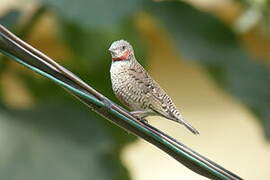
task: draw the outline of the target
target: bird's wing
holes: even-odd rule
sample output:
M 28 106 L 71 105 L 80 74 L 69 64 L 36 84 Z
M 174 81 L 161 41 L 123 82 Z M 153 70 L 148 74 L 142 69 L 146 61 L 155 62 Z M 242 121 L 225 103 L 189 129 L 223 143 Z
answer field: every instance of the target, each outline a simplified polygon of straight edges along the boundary
M 130 77 L 134 79 L 134 81 L 135 81 L 141 84 L 141 89 L 147 98 L 147 101 L 149 101 L 149 108 L 158 114 L 172 120 L 177 120 L 177 118 L 173 113 L 174 110 L 177 111 L 171 99 L 159 85 L 158 83 L 154 81 L 141 65 L 137 64 L 139 65 L 135 68 L 131 68 L 129 74 Z
M 134 80 L 141 84 L 141 90 L 145 96 L 146 97 L 147 97 L 146 101 L 148 101 L 148 108 L 155 112 L 157 114 L 162 116 L 166 118 L 182 124 L 187 128 L 193 133 L 195 134 L 199 134 L 199 133 L 192 125 L 185 121 L 183 117 L 177 109 L 172 100 L 166 93 L 150 76 L 143 68 L 144 67 L 140 66 L 132 70 L 130 75 L 134 78 L 136 78 Z

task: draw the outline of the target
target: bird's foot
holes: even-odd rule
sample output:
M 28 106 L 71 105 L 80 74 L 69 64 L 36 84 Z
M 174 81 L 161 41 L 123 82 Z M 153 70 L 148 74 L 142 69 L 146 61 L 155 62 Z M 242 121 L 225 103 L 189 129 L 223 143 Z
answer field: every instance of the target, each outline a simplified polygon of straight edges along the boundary
M 104 106 L 101 106 L 99 110 L 101 113 L 109 113 L 109 112 L 112 107 L 112 103 L 109 99 L 106 98 L 101 100 L 103 102 Z
M 134 116 L 140 121 L 144 123 L 148 124 L 148 121 L 144 118 L 148 115 L 148 111 L 131 111 L 133 112 L 129 112 Z
M 141 122 L 145 124 L 148 124 L 148 122 L 145 118 L 141 118 L 140 120 L 139 118 L 140 122 Z

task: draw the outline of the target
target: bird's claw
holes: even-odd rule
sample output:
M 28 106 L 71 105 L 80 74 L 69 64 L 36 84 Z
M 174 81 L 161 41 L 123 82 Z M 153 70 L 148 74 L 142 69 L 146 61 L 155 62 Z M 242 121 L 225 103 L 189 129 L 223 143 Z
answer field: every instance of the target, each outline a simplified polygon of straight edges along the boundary
M 112 107 L 112 102 L 108 99 L 102 99 L 101 101 L 103 102 L 104 106 L 101 106 L 100 109 L 101 112 L 105 113 L 109 112 L 109 111 Z
M 140 122 L 141 122 L 145 124 L 148 124 L 148 122 L 145 118 L 141 118 L 140 120 L 139 118 Z
M 104 105 L 107 109 L 111 109 L 112 105 L 112 103 L 109 99 L 105 98 L 103 99 L 102 100 L 102 101 Z
M 137 118 L 140 122 L 142 122 L 146 124 L 148 124 L 148 121 L 144 118 L 145 116 L 145 112 L 143 111 L 132 111 L 134 112 L 130 112 L 133 116 Z

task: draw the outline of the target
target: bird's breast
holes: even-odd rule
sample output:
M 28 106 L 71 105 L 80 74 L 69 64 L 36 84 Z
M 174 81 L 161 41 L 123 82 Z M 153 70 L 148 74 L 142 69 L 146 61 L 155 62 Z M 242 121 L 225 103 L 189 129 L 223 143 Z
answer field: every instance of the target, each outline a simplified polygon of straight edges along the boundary
M 138 83 L 136 82 L 135 81 L 133 77 L 131 77 L 129 71 L 130 71 L 130 67 L 123 63 L 116 63 L 114 62 L 111 67 L 110 72 L 111 76 L 112 86 L 114 92 L 120 101 L 127 106 L 134 110 L 138 110 L 142 108 L 142 98 L 144 97 L 142 93 L 141 89 Z
M 128 88 L 131 84 L 130 82 L 130 78 L 128 76 L 128 68 L 126 64 L 120 61 L 118 62 L 116 62 L 112 63 L 110 71 L 112 84 L 112 87 L 116 95 L 119 95 L 120 93 L 124 93 L 125 90 L 127 93 Z

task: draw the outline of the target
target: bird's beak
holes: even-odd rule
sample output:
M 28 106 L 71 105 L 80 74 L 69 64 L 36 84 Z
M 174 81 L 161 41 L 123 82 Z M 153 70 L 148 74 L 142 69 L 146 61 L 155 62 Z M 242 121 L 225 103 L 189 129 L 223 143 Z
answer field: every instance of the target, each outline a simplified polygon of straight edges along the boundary
M 116 50 L 111 48 L 107 49 L 109 50 L 113 58 L 114 57 L 118 54 L 117 53 Z
M 111 52 L 109 53 L 113 53 L 114 51 L 113 52 L 112 48 L 107 49 Z

